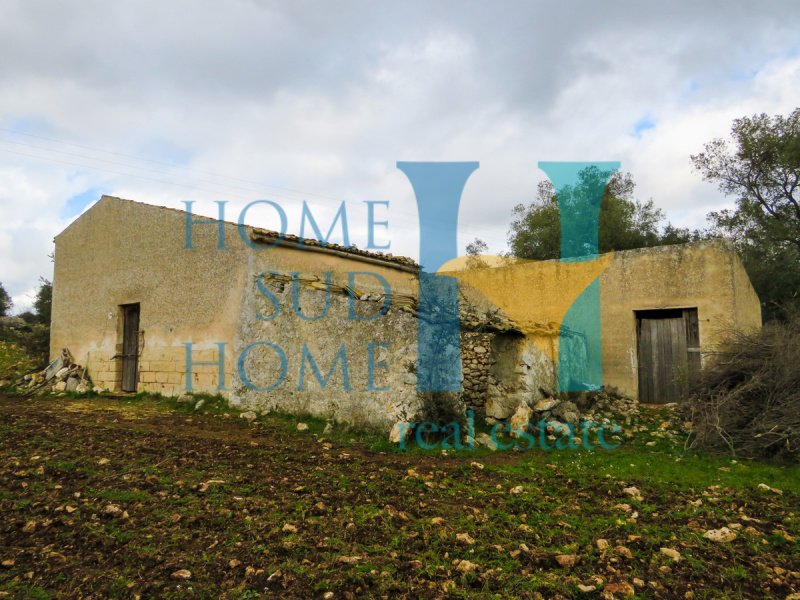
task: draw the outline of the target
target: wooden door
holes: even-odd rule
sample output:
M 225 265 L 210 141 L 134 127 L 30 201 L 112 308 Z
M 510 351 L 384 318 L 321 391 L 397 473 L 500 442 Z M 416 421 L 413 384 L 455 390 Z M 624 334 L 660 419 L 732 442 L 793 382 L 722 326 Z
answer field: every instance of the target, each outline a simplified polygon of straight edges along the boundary
M 137 392 L 138 374 L 139 336 L 139 328 L 140 304 L 123 305 L 123 351 L 121 356 L 122 360 L 122 391 L 129 392 Z
M 641 311 L 637 312 L 639 400 L 643 403 L 664 403 L 677 402 L 685 398 L 690 383 L 699 371 L 700 361 L 697 310 L 693 309 L 680 309 Z

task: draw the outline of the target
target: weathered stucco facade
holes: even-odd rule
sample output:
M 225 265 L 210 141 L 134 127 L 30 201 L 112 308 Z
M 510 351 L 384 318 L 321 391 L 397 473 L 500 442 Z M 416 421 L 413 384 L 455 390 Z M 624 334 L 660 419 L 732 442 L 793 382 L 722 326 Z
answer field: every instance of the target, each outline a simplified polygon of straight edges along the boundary
M 122 386 L 123 306 L 139 305 L 137 390 L 176 395 L 186 390 L 226 394 L 232 402 L 247 407 L 309 412 L 361 423 L 386 423 L 417 401 L 412 373 L 416 355 L 416 320 L 403 301 L 416 293 L 416 269 L 411 261 L 313 247 L 299 248 L 289 240 L 276 247 L 268 233 L 246 228 L 245 242 L 236 224 L 224 223 L 224 248 L 219 248 L 220 232 L 217 224 L 193 224 L 190 248 L 186 248 L 187 213 L 105 196 L 56 238 L 51 355 L 68 346 L 77 362 L 87 366 L 96 386 L 118 391 Z M 289 284 L 262 280 L 262 286 L 276 297 L 278 306 L 258 286 L 259 275 L 267 271 L 289 280 Z M 385 291 L 378 275 L 390 286 L 393 305 L 380 317 Z M 313 366 L 324 380 L 338 356 L 339 361 L 323 391 Z M 250 379 L 250 390 L 240 378 L 238 361 L 248 346 L 241 372 Z M 191 376 L 187 382 L 187 344 L 191 344 Z M 349 286 L 353 288 L 355 300 L 341 292 Z M 303 386 L 299 381 L 306 346 Z M 328 273 L 334 292 L 326 293 Z M 346 368 L 338 355 L 344 345 Z M 299 273 L 296 286 L 292 282 L 292 273 Z M 377 315 L 374 320 L 356 320 Z M 264 391 L 279 382 L 273 391 Z
M 416 302 L 418 267 L 410 260 L 288 237 L 278 243 L 272 232 L 191 217 L 191 248 L 187 247 L 187 213 L 105 196 L 56 237 L 51 349 L 53 357 L 67 346 L 77 362 L 87 367 L 96 385 L 112 390 L 123 389 L 177 395 L 187 390 L 225 394 L 233 404 L 244 408 L 305 412 L 359 424 L 385 425 L 414 414 L 418 402 L 416 388 L 417 327 Z M 699 328 L 699 351 L 710 351 L 726 331 L 760 326 L 760 304 L 732 247 L 720 241 L 602 255 L 586 264 L 554 261 L 506 264 L 495 268 L 449 269 L 463 283 L 462 348 L 465 401 L 496 417 L 507 417 L 521 401 L 529 403 L 556 391 L 560 323 L 575 297 L 599 276 L 602 331 L 603 382 L 637 397 L 641 316 L 658 317 L 660 310 L 687 309 Z M 570 338 L 581 352 L 587 352 L 579 330 Z
M 670 319 L 677 311 L 690 312 L 697 329 L 696 346 L 689 348 L 701 362 L 732 330 L 745 331 L 761 327 L 760 302 L 732 245 L 725 240 L 710 241 L 604 254 L 586 262 L 501 260 L 495 267 L 467 268 L 467 261 L 460 259 L 445 267 L 470 290 L 470 297 L 480 295 L 503 310 L 524 333 L 524 339 L 519 342 L 520 372 L 529 372 L 526 381 L 517 380 L 516 395 L 530 403 L 555 387 L 561 325 L 573 302 L 592 280 L 599 279 L 599 314 L 601 330 L 602 382 L 636 398 L 640 395 L 640 356 L 642 317 Z M 505 389 L 498 393 L 490 387 L 487 401 L 488 413 L 508 414 L 519 402 Z M 574 357 L 590 350 L 581 346 L 581 331 L 575 331 L 571 339 L 579 351 L 571 353 Z
M 634 397 L 638 396 L 637 314 L 647 311 L 677 309 L 696 309 L 699 328 L 700 356 L 702 362 L 732 330 L 746 331 L 760 328 L 762 324 L 760 302 L 733 247 L 729 242 L 719 240 L 698 243 L 619 252 L 614 255 L 614 260 L 600 278 L 601 300 L 603 369 L 605 382 Z

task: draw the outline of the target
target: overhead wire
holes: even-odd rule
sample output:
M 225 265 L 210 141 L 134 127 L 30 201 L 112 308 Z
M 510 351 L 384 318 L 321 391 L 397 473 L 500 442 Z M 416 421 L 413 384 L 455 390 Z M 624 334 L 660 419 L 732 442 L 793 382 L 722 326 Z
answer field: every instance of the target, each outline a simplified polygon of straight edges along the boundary
M 182 170 L 190 174 L 198 174 L 210 177 L 240 182 L 311 197 L 318 197 L 339 200 L 332 196 L 269 184 L 216 173 L 191 169 L 172 163 L 139 156 L 66 141 L 56 138 L 34 134 L 17 130 L 0 127 L 0 132 L 33 138 L 101 153 L 158 165 L 174 169 Z M 261 193 L 262 190 L 254 190 L 250 188 L 242 188 Z M 88 157 L 92 160 L 96 157 Z
M 0 151 L 27 158 L 46 161 L 125 177 L 131 177 L 156 183 L 189 189 L 214 195 L 225 194 L 233 199 L 245 201 L 253 198 L 247 196 L 231 194 L 229 190 L 238 190 L 299 203 L 301 199 L 272 191 L 265 194 L 265 190 L 237 185 L 221 181 L 197 178 L 198 174 L 256 185 L 313 198 L 320 198 L 341 201 L 333 196 L 260 183 L 245 179 L 190 169 L 175 164 L 104 149 L 11 129 L 0 127 L 0 132 L 33 138 L 64 145 L 162 166 L 169 170 L 159 169 L 111 160 L 105 158 L 46 147 L 0 137 L 0 144 L 4 143 L 39 151 L 89 161 L 93 161 L 143 172 L 147 174 L 117 170 L 80 161 L 69 160 L 41 154 L 20 152 L 0 145 Z M 183 177 L 183 179 L 221 188 L 216 190 L 192 183 L 155 177 L 151 174 Z M 418 218 L 415 211 L 395 211 L 395 215 L 399 212 L 401 217 L 411 220 Z M 459 228 L 463 234 L 477 237 L 474 229 L 463 226 Z

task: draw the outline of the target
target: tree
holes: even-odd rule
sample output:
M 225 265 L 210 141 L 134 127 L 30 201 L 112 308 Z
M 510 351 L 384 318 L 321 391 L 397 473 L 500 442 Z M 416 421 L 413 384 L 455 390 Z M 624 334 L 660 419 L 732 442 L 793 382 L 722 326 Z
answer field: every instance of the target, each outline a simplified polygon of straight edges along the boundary
M 488 250 L 488 244 L 479 238 L 476 237 L 473 241 L 467 244 L 466 248 L 466 252 L 467 256 L 474 256 L 476 257 L 486 253 Z
M 663 212 L 650 200 L 642 202 L 633 198 L 635 184 L 630 173 L 624 174 L 617 172 L 610 178 L 601 200 L 598 239 L 598 251 L 604 252 L 687 242 L 700 237 L 699 233 L 674 227 L 668 223 L 662 232 L 660 228 L 665 218 Z M 509 241 L 512 255 L 522 258 L 543 260 L 561 258 L 561 232 L 559 202 L 551 181 L 543 181 L 538 184 L 537 198 L 528 206 L 520 204 L 513 209 L 513 219 L 509 232 Z M 596 168 L 589 168 L 581 173 L 576 189 L 567 191 L 561 195 L 582 194 L 580 187 L 588 188 L 593 180 L 602 175 Z M 560 199 L 562 204 L 571 200 L 568 196 Z
M 717 233 L 732 237 L 741 255 L 752 282 L 761 299 L 766 319 L 783 318 L 800 303 L 800 189 L 800 107 L 787 116 L 759 114 L 733 120 L 730 140 L 716 139 L 706 144 L 702 153 L 690 156 L 694 166 L 707 181 L 717 183 L 723 193 L 736 198 L 736 209 L 710 213 L 709 218 Z
M 29 325 L 31 325 L 39 322 L 38 317 L 34 313 L 28 310 L 16 315 L 22 320 Z
M 40 322 L 49 325 L 51 320 L 52 294 L 52 283 L 48 280 L 42 277 L 40 277 L 41 284 L 36 296 L 34 303 L 34 310 L 37 317 Z
M 480 268 L 484 268 L 489 265 L 480 257 L 488 252 L 488 246 L 486 242 L 477 237 L 471 242 L 466 245 L 467 264 L 467 268 L 471 269 Z
M 10 296 L 4 288 L 1 282 L 0 285 L 0 317 L 6 316 L 13 304 Z

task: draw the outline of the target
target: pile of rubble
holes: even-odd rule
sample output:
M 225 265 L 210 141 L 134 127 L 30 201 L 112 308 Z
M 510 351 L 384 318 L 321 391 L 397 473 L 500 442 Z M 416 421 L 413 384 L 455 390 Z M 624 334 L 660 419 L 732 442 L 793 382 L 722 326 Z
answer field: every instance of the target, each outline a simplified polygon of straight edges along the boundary
M 485 416 L 485 424 L 492 427 L 498 423 L 507 423 L 508 427 L 503 427 L 502 431 L 520 431 L 537 432 L 543 421 L 547 426 L 548 433 L 568 430 L 575 432 L 581 431 L 584 426 L 593 432 L 600 428 L 611 426 L 618 426 L 617 431 L 629 437 L 635 423 L 640 415 L 638 402 L 615 388 L 609 387 L 601 390 L 567 394 L 560 398 L 553 397 L 543 391 L 545 397 L 531 405 L 525 402 L 521 402 L 514 413 L 507 419 L 498 419 L 491 416 Z M 410 436 L 417 423 L 401 420 L 393 424 L 389 437 L 391 442 L 398 443 Z M 492 444 L 488 443 L 489 436 L 483 433 L 475 437 L 474 442 L 479 446 L 483 445 L 494 449 Z M 480 416 L 483 411 L 478 407 L 471 407 Z
M 571 395 L 569 400 L 548 398 L 540 401 L 534 405 L 533 410 L 541 414 L 541 418 L 576 424 L 581 420 L 600 423 L 612 421 L 628 423 L 634 417 L 638 415 L 639 408 L 636 400 L 625 395 L 615 388 L 608 387 L 597 391 L 587 391 Z
M 618 426 L 617 431 L 630 433 L 628 429 L 639 414 L 638 403 L 632 398 L 626 396 L 614 388 L 570 394 L 568 398 L 559 398 L 547 397 L 530 406 L 526 403 L 521 403 L 515 412 L 507 421 L 512 436 L 517 437 L 521 431 L 537 432 L 545 423 L 549 440 L 554 441 L 558 432 L 578 432 L 585 428 L 592 432 L 608 426 Z M 494 442 L 485 434 L 481 434 L 474 440 L 477 444 L 496 449 Z M 495 425 L 499 420 L 486 416 L 486 424 Z M 579 438 L 575 437 L 578 446 L 580 444 Z
M 629 425 L 638 414 L 639 408 L 636 400 L 623 394 L 614 388 L 607 388 L 600 390 L 570 394 L 568 398 L 547 397 L 538 401 L 532 406 L 521 404 L 515 413 L 509 420 L 512 424 L 516 422 L 525 421 L 536 423 L 543 421 L 568 424 L 575 426 L 583 422 L 599 424 L 616 423 L 620 425 Z M 487 417 L 487 423 L 492 424 L 497 420 Z
M 92 383 L 85 368 L 75 363 L 68 349 L 64 348 L 59 356 L 44 369 L 26 375 L 16 382 L 15 387 L 26 390 L 29 395 L 35 393 L 41 394 L 50 392 L 55 393 L 64 392 L 87 393 L 93 389 Z

